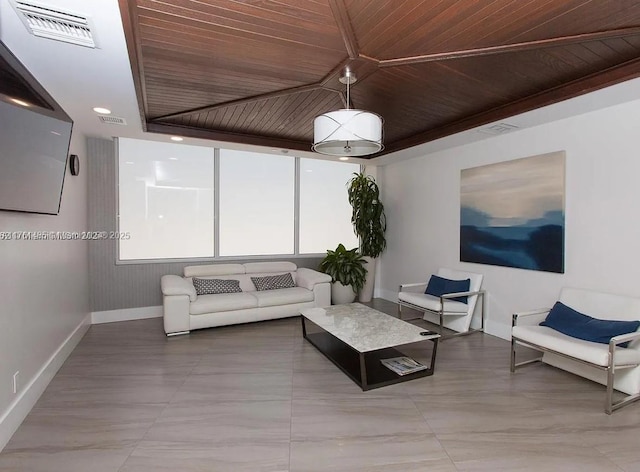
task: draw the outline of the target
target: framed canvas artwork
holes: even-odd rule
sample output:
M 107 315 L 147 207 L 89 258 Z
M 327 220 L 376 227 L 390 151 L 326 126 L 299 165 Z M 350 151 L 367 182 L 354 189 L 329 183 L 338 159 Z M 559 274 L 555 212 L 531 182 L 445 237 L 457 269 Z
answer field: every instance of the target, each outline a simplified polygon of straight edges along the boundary
M 557 152 L 461 170 L 460 249 L 460 261 L 560 273 L 564 273 L 565 177 L 565 151 Z

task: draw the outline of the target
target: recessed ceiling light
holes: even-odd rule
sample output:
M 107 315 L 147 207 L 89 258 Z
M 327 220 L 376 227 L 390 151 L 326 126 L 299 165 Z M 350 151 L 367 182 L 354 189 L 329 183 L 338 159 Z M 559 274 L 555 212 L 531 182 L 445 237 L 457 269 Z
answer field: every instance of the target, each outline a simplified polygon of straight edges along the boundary
M 135 163 L 131 161 L 126 161 L 125 164 L 129 165 L 133 165 Z
M 30 107 L 31 105 L 31 104 L 25 101 L 15 98 L 11 98 L 10 100 L 16 104 L 21 105 L 19 106 Z
M 93 111 L 100 114 L 111 114 L 111 110 L 101 107 L 95 107 L 94 106 Z
M 177 161 L 179 159 L 176 157 L 169 157 L 169 160 Z
M 184 138 L 177 136 L 172 136 L 170 139 L 173 141 L 180 142 L 178 141 L 183 141 Z
M 339 160 L 342 161 L 348 161 L 349 159 L 349 157 L 339 157 Z

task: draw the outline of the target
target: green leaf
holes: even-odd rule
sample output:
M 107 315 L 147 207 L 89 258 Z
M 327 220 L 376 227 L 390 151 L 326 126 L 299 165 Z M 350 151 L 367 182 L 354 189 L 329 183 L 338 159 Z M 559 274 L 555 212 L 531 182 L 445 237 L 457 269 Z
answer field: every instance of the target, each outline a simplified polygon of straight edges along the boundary
M 386 217 L 383 204 L 379 199 L 379 189 L 373 177 L 360 173 L 354 173 L 354 177 L 348 182 L 348 196 L 349 202 L 352 207 L 352 215 L 351 220 L 355 233 L 359 238 L 361 254 L 375 258 L 381 254 L 386 247 L 385 233 L 386 229 Z
M 333 283 L 337 281 L 345 285 L 351 285 L 356 292 L 363 287 L 367 272 L 363 265 L 366 261 L 358 251 L 358 248 L 347 250 L 343 244 L 339 244 L 335 251 L 327 250 L 327 254 L 320 264 L 319 270 L 331 276 Z

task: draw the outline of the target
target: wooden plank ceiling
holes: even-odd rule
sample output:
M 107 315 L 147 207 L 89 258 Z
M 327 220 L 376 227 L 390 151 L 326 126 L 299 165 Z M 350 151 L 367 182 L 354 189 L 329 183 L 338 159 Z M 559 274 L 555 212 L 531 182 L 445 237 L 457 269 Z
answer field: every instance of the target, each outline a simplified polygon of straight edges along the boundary
M 351 107 L 379 113 L 384 119 L 384 150 L 373 157 L 446 136 L 640 76 L 640 1 L 634 0 L 292 0 L 119 0 L 141 112 L 147 131 L 310 151 L 313 136 L 313 120 L 316 115 L 346 106 L 345 88 L 338 80 L 347 66 L 355 72 L 359 80 L 351 87 Z

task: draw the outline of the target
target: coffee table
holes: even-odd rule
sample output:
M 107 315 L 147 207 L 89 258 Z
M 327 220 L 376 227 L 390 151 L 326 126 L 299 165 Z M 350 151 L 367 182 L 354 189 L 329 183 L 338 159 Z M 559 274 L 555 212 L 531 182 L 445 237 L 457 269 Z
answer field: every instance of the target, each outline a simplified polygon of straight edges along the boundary
M 431 333 L 425 336 L 420 334 L 426 330 L 358 303 L 336 305 L 324 308 L 309 308 L 301 311 L 303 337 L 313 345 L 365 391 L 371 389 L 432 375 L 434 372 L 439 334 Z M 411 374 L 399 375 L 382 364 L 381 360 L 405 355 L 397 349 L 401 345 L 429 341 L 434 344 L 429 365 L 426 369 Z

